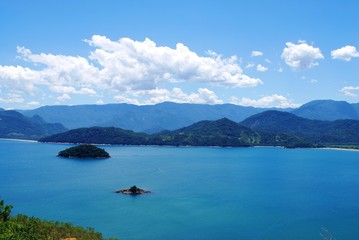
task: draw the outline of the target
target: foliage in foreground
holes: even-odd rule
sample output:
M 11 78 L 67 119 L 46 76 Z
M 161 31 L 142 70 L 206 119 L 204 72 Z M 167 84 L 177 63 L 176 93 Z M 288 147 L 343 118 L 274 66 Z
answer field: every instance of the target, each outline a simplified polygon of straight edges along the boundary
M 3 199 L 0 203 L 0 239 L 3 240 L 59 240 L 69 238 L 75 238 L 78 240 L 106 240 L 101 233 L 95 232 L 94 228 L 84 228 L 79 226 L 75 226 L 69 223 L 47 221 L 41 220 L 37 218 L 19 214 L 19 215 L 12 217 L 10 216 L 12 207 L 11 205 L 4 205 Z M 115 240 L 113 237 L 107 240 Z

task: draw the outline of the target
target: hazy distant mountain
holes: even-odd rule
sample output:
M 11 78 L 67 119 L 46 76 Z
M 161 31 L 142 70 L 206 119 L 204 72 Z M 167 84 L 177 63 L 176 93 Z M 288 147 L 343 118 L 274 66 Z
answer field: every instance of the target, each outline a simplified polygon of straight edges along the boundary
M 206 146 L 239 147 L 246 147 L 260 145 L 285 146 L 288 147 L 308 147 L 313 146 L 297 137 L 284 134 L 261 133 L 242 126 L 237 123 L 225 118 L 214 121 L 201 121 L 189 126 L 173 131 L 164 131 L 160 133 L 151 135 L 115 128 L 105 128 L 101 127 L 83 128 L 71 130 L 64 133 L 57 134 L 38 140 L 41 142 L 57 142 L 80 143 L 111 144 L 136 145 L 158 145 L 181 146 Z
M 154 105 L 147 105 L 141 106 L 126 104 L 90 105 L 66 106 L 50 106 L 42 107 L 32 110 L 21 111 L 24 115 L 31 116 L 36 114 L 42 117 L 46 122 L 60 122 L 66 127 L 70 129 L 85 127 L 101 126 L 106 127 L 117 127 L 125 129 L 129 129 L 135 131 L 151 133 L 158 132 L 162 130 L 174 130 L 194 123 L 203 120 L 214 120 L 226 117 L 234 121 L 238 122 L 254 114 L 267 110 L 268 109 L 247 107 L 229 104 L 217 105 L 193 104 L 182 104 L 167 102 Z
M 128 104 L 87 105 L 67 106 L 48 106 L 42 107 L 32 110 L 25 110 L 19 111 L 23 114 L 30 117 L 38 115 L 47 122 L 59 122 L 69 129 L 98 126 L 105 127 L 114 127 L 132 130 L 138 132 L 155 133 L 164 130 L 173 130 L 184 127 L 203 120 L 215 120 L 223 118 L 227 118 L 235 122 L 239 122 L 255 114 L 269 110 L 269 108 L 260 108 L 248 107 L 230 104 L 213 105 L 199 104 L 182 104 L 169 102 L 166 102 L 154 105 L 146 105 L 140 106 Z M 325 120 L 352 119 L 359 119 L 359 104 L 351 104 L 342 101 L 324 100 L 318 100 L 307 103 L 296 109 L 281 109 L 281 111 L 290 111 L 295 115 L 310 119 Z
M 354 119 L 359 120 L 359 104 L 350 104 L 344 101 L 324 100 L 316 100 L 305 104 L 298 108 L 290 112 L 298 116 L 310 119 L 323 120 L 329 120 L 331 121 L 341 119 Z
M 35 139 L 49 135 L 57 133 L 66 131 L 67 129 L 62 126 L 61 124 L 47 123 L 40 117 L 36 115 L 31 118 L 27 117 L 16 111 L 10 110 L 6 111 L 0 111 L 0 137 L 5 138 Z
M 321 144 L 344 144 L 351 145 L 349 144 L 358 145 L 359 143 L 359 120 L 342 120 L 330 121 L 312 120 L 299 117 L 291 113 L 271 110 L 257 114 L 248 118 L 240 123 L 241 124 L 249 128 L 254 130 L 272 133 L 282 133 L 297 136 L 312 143 Z

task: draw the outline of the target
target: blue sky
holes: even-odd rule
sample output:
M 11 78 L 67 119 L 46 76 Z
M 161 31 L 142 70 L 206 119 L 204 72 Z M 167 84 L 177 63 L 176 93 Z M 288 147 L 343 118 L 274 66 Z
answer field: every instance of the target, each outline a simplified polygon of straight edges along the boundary
M 7 109 L 16 108 L 34 108 L 46 105 L 104 104 L 113 103 L 153 104 L 165 101 L 217 104 L 228 103 L 259 107 L 295 107 L 315 99 L 331 99 L 359 103 L 359 1 L 278 1 L 215 1 L 168 1 L 118 1 L 32 1 L 2 0 L 0 4 L 0 107 Z

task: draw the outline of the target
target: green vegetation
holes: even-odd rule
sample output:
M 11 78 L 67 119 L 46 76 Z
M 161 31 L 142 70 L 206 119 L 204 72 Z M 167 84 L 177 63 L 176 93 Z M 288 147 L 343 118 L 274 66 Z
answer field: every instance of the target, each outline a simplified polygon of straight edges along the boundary
M 19 215 L 12 217 L 10 216 L 12 207 L 11 205 L 5 205 L 3 199 L 0 202 L 0 239 L 3 240 L 58 240 L 68 238 L 75 238 L 78 240 L 106 240 L 101 233 L 95 232 L 93 228 L 85 228 L 73 225 L 69 223 L 46 221 L 44 221 L 34 217 L 29 217 L 25 215 Z M 115 240 L 113 237 L 107 240 Z
M 295 136 L 303 140 L 316 146 L 348 145 L 358 145 L 359 141 L 359 120 L 347 120 L 325 121 L 313 120 L 302 118 L 290 113 L 277 111 L 267 111 L 248 118 L 239 124 L 241 124 L 253 130 L 262 132 L 287 134 L 288 135 Z
M 58 142 L 81 143 L 89 143 L 87 142 L 106 144 L 133 145 L 141 145 L 194 146 L 209 146 L 234 147 L 269 146 L 302 147 L 313 147 L 310 143 L 303 140 L 299 137 L 281 133 L 264 133 L 247 128 L 226 118 L 215 121 L 201 121 L 190 126 L 173 131 L 163 131 L 157 134 L 152 135 L 114 128 L 104 128 L 98 127 L 77 129 L 47 137 L 39 140 L 41 142 Z
M 58 155 L 59 157 L 70 158 L 110 158 L 110 155 L 103 149 L 97 147 L 93 145 L 86 144 L 82 144 L 82 145 L 71 147 L 65 150 L 59 152 Z

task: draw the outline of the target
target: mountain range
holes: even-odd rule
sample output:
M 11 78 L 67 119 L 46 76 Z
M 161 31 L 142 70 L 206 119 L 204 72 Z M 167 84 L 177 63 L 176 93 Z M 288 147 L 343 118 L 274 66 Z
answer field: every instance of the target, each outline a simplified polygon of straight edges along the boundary
M 295 109 L 284 109 L 280 111 L 262 108 L 247 107 L 229 104 L 217 105 L 181 104 L 167 102 L 155 105 L 139 106 L 127 104 L 62 106 L 46 106 L 31 110 L 6 110 L 0 109 L 0 137 L 11 138 L 36 139 L 65 131 L 69 129 L 86 128 L 97 129 L 94 126 L 114 132 L 122 131 L 120 135 L 123 136 L 123 131 L 131 131 L 127 140 L 143 142 L 143 136 L 157 145 L 170 144 L 168 145 L 185 144 L 185 140 L 195 145 L 202 145 L 211 144 L 221 138 L 223 145 L 227 140 L 233 145 L 279 145 L 272 138 L 276 133 L 281 145 L 290 136 L 297 140 L 315 144 L 359 144 L 359 139 L 355 136 L 359 129 L 357 122 L 359 118 L 359 104 L 351 104 L 346 102 L 329 100 L 315 100 Z M 233 138 L 247 139 L 243 142 L 234 142 Z M 138 134 L 137 139 L 132 137 L 134 132 L 147 132 Z M 236 127 L 240 122 L 240 128 Z M 212 131 L 207 131 L 208 127 Z
M 239 123 L 223 118 L 215 121 L 203 120 L 186 127 L 171 131 L 167 130 L 154 134 L 137 133 L 132 131 L 115 128 L 96 127 L 76 129 L 40 139 L 41 142 L 57 142 L 82 143 L 136 145 L 159 145 L 182 146 L 207 146 L 238 147 L 261 146 L 308 147 L 342 145 L 349 146 L 358 145 L 359 141 L 359 120 L 339 120 L 331 121 L 313 120 L 299 117 L 291 113 L 273 110 L 269 110 L 250 117 Z
M 230 104 L 213 105 L 197 104 L 183 104 L 168 102 L 152 105 L 146 105 L 140 106 L 128 104 L 87 105 L 67 106 L 46 106 L 31 110 L 17 110 L 28 117 L 36 115 L 41 116 L 46 122 L 63 124 L 66 128 L 71 129 L 96 126 L 107 127 L 116 127 L 140 132 L 153 133 L 165 130 L 173 130 L 190 125 L 196 122 L 204 120 L 216 120 L 222 118 L 227 118 L 235 122 L 239 122 L 255 114 L 270 110 L 278 110 L 292 113 L 298 116 L 310 119 L 323 120 L 354 119 L 359 120 L 359 104 L 350 104 L 346 102 L 329 100 L 316 100 L 303 105 L 301 107 L 294 109 L 254 108 Z

